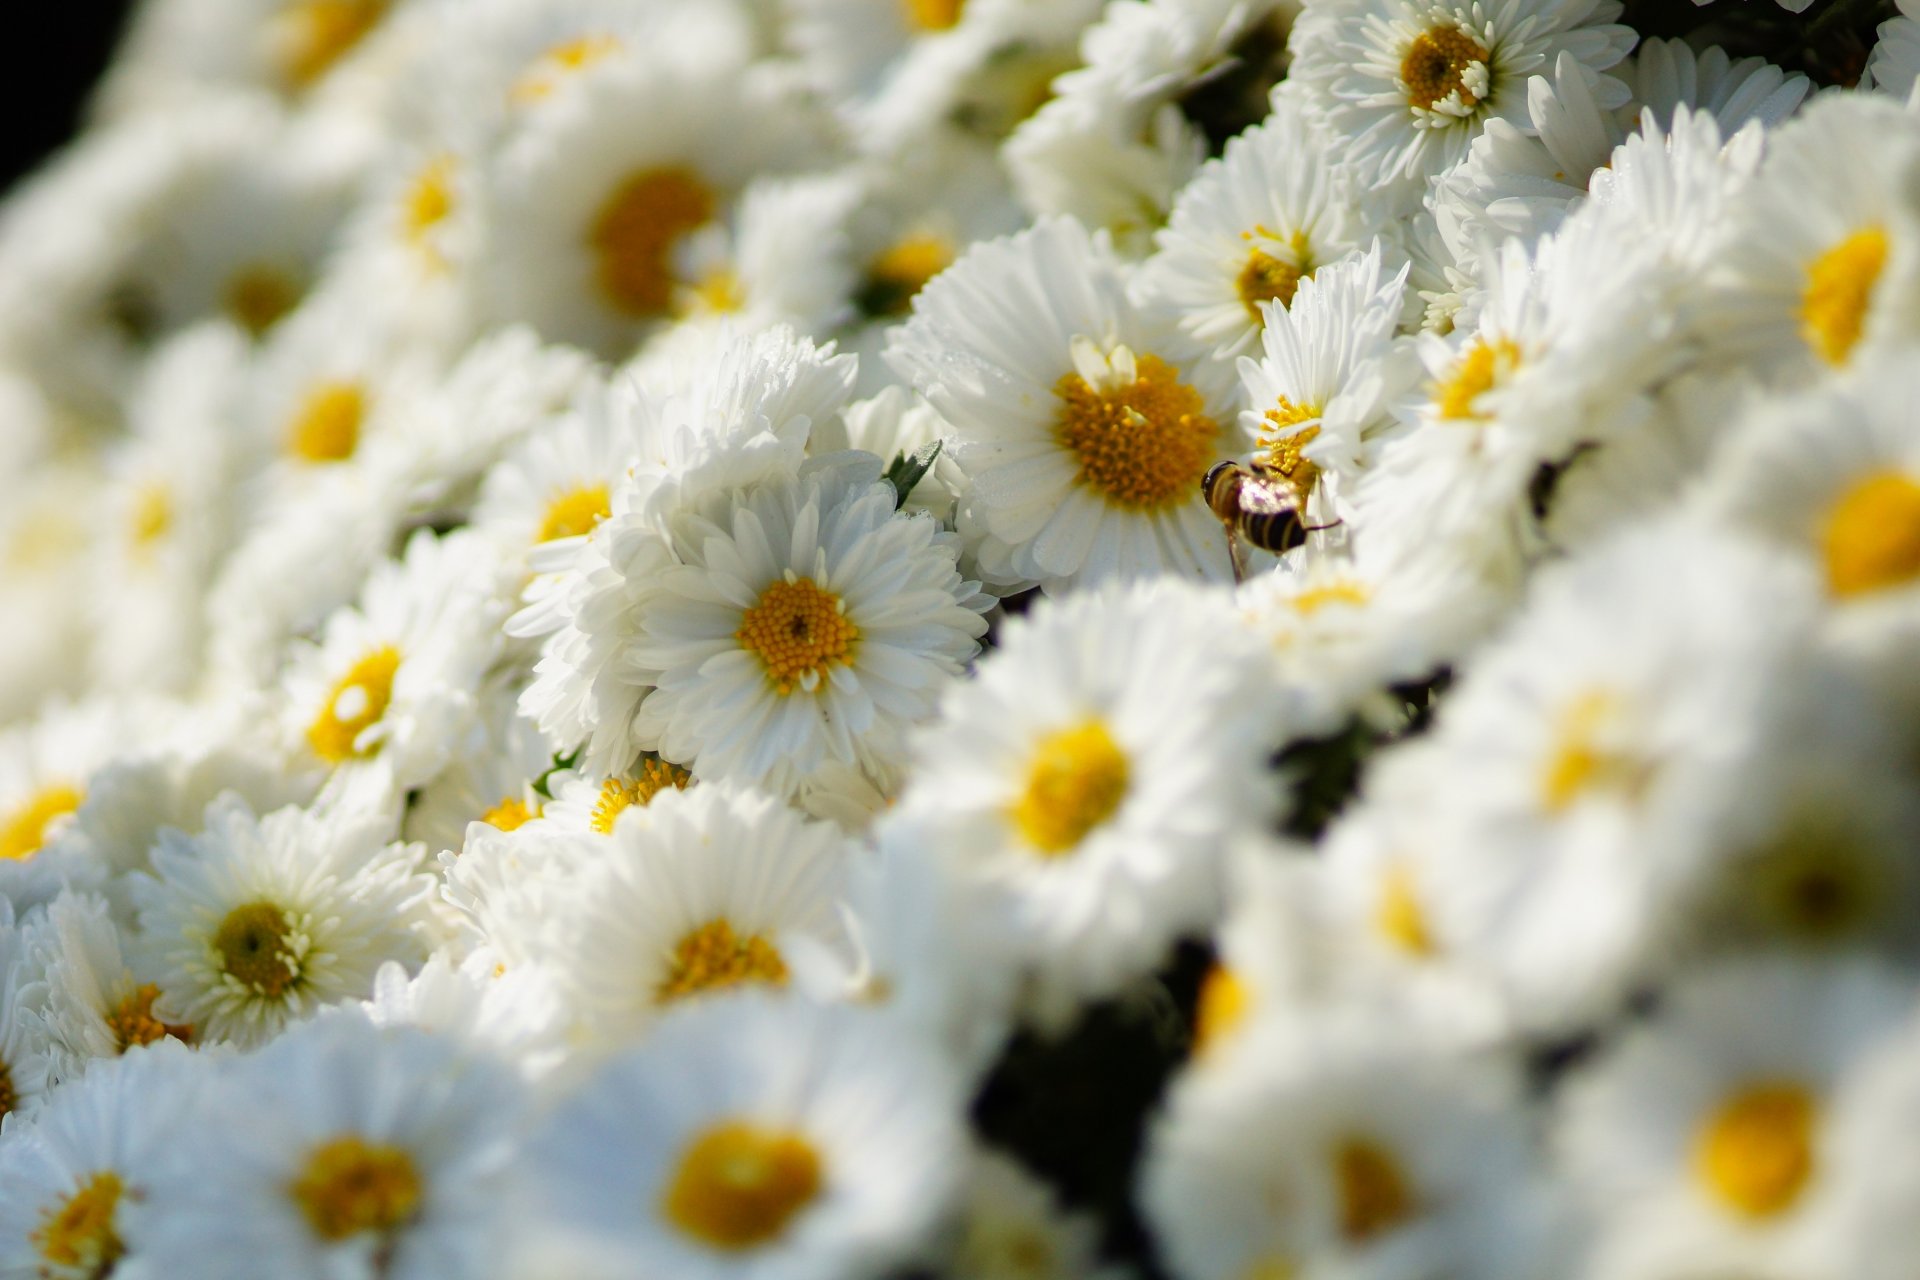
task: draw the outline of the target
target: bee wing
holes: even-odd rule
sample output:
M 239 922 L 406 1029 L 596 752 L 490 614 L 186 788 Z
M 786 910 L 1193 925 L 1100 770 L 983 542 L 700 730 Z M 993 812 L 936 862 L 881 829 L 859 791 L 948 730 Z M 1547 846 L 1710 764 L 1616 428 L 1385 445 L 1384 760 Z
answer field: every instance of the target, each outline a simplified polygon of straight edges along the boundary
M 1238 500 L 1242 511 L 1249 515 L 1276 515 L 1297 511 L 1297 503 L 1290 487 L 1261 478 L 1250 477 L 1242 482 Z

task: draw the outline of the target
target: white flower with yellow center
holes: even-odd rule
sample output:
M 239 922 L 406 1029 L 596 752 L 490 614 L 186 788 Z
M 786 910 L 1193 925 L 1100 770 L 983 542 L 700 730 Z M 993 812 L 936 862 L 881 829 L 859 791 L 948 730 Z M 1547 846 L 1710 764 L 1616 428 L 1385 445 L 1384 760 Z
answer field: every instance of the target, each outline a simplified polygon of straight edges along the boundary
M 1516 1081 L 1498 1062 L 1459 1053 L 1412 1021 L 1351 1004 L 1329 1011 L 1280 1013 L 1249 1029 L 1247 1050 L 1176 1079 L 1168 1105 L 1153 1127 L 1143 1175 L 1141 1201 L 1172 1270 L 1188 1280 L 1304 1275 L 1533 1277 L 1551 1260 L 1552 1204 L 1526 1132 Z
M 896 1025 L 859 1008 L 739 997 L 675 1013 L 641 1047 L 619 1056 L 548 1115 L 524 1148 L 521 1201 L 528 1222 L 517 1259 L 584 1280 L 619 1280 L 639 1274 L 666 1274 L 698 1280 L 775 1276 L 811 1280 L 883 1274 L 916 1254 L 949 1205 L 964 1154 L 960 1089 L 938 1057 Z
M 1459 164 L 1486 121 L 1497 118 L 1527 124 L 1526 78 L 1550 69 L 1563 50 L 1597 73 L 1617 65 L 1634 45 L 1635 32 L 1612 21 L 1622 10 L 1616 0 L 1361 0 L 1357 3 L 1310 8 L 1297 28 L 1289 76 L 1334 133 L 1348 140 L 1352 161 L 1368 181 L 1426 180 Z M 1594 86 L 1603 107 L 1624 106 L 1628 90 L 1620 81 L 1604 76 Z
M 110 916 L 107 902 L 96 895 L 63 894 L 49 906 L 45 925 L 34 941 L 36 979 L 41 985 L 29 995 L 45 1031 L 50 1072 L 56 1083 L 75 1079 L 96 1060 L 110 1059 L 166 1038 L 192 1043 L 192 1027 L 163 1020 L 152 1008 L 161 995 L 157 984 L 138 978 L 125 957 L 121 933 Z
M 1047 220 L 1026 232 L 975 246 L 916 297 L 913 317 L 895 336 L 886 359 L 930 400 L 952 427 L 948 446 L 969 478 L 960 521 L 988 581 L 1010 587 L 1038 584 L 1055 593 L 1074 583 L 1175 575 L 1223 580 L 1230 571 L 1224 532 L 1201 498 L 1200 481 L 1213 462 L 1242 450 L 1223 367 L 1190 369 L 1174 362 L 1181 339 L 1128 301 L 1125 271 L 1109 251 L 1072 220 Z
M 400 793 L 430 781 L 445 765 L 454 741 L 474 726 L 477 713 L 474 691 L 498 648 L 507 607 L 497 555 L 477 534 L 462 531 L 440 539 L 424 529 L 410 540 L 402 560 L 383 562 L 368 580 L 359 607 L 344 608 L 328 619 L 322 642 L 297 649 L 287 677 L 287 738 L 336 777 Z
M 1367 249 L 1388 226 L 1387 210 L 1375 207 L 1338 159 L 1329 139 L 1292 100 L 1284 100 L 1264 122 L 1230 140 L 1222 156 L 1205 164 L 1176 199 L 1168 225 L 1155 234 L 1157 252 L 1143 264 L 1134 284 L 1141 299 L 1172 312 L 1198 352 L 1228 360 L 1252 348 L 1262 332 L 1264 303 L 1290 308 L 1301 284 L 1321 269 Z
M 494 1275 L 507 1229 L 505 1183 L 524 1109 L 524 1087 L 505 1065 L 462 1052 L 455 1040 L 408 1027 L 376 1026 L 357 1010 L 340 1010 L 302 1026 L 230 1066 L 221 1084 L 220 1104 L 233 1123 L 192 1125 L 129 1224 L 158 1274 L 241 1280 L 268 1274 L 300 1280 L 376 1275 L 388 1280 L 486 1280 Z
M 1226 594 L 1174 581 L 1076 594 L 1008 627 L 973 681 L 952 688 L 939 722 L 916 737 L 909 787 L 883 825 L 883 841 L 908 853 L 937 858 L 962 901 L 973 902 L 983 936 L 1005 965 L 1034 973 L 1041 1016 L 1066 1013 L 1078 997 L 1100 997 L 1153 970 L 1176 937 L 1208 926 L 1219 912 L 1224 849 L 1236 836 L 1258 832 L 1273 815 L 1283 790 L 1268 770 L 1268 754 L 1288 730 L 1256 644 L 1236 626 Z
M 144 732 L 154 729 L 139 709 L 98 702 L 75 705 L 54 702 L 33 719 L 0 732 L 0 891 L 20 913 L 53 900 L 64 886 L 96 888 L 106 869 L 80 841 L 65 839 L 72 834 L 95 777 Z
M 1900 14 L 1882 23 L 1878 30 L 1878 37 L 1861 83 L 1889 94 L 1902 101 L 1910 100 L 1916 82 L 1920 80 L 1920 7 L 1911 0 L 1898 0 Z
M 0 1141 L 0 1271 L 50 1280 L 98 1280 L 109 1275 L 137 1275 L 148 1265 L 142 1239 L 132 1225 L 130 1210 L 164 1182 L 173 1147 L 201 1114 L 203 1091 L 216 1080 L 216 1070 L 176 1045 L 136 1051 L 119 1060 L 96 1065 L 86 1076 L 63 1087 L 25 1123 L 12 1116 Z
M 120 112 L 177 101 L 179 96 L 212 83 L 224 89 L 262 89 L 292 98 L 373 107 L 380 101 L 384 44 L 409 13 L 431 8 L 411 0 L 246 0 L 238 4 L 191 1 L 144 12 L 130 33 L 127 49 L 107 90 L 107 100 Z
M 820 991 L 851 967 L 839 911 L 852 850 L 836 827 L 809 821 L 769 797 L 703 785 L 687 792 L 665 791 L 643 808 L 629 809 L 614 828 L 611 842 L 555 893 L 546 924 L 551 964 L 580 1020 L 579 1033 L 605 1043 L 623 1039 L 683 1002 L 745 989 Z
M 1860 1067 L 1910 1023 L 1912 993 L 1905 978 L 1867 964 L 1800 965 L 1773 959 L 1703 971 L 1668 991 L 1651 1021 L 1630 1031 L 1608 1054 L 1581 1073 L 1563 1092 L 1557 1144 L 1569 1182 L 1595 1234 L 1588 1274 L 1601 1278 L 1657 1274 L 1818 1274 L 1831 1267 L 1845 1227 L 1833 1189 L 1841 1177 L 1868 1183 L 1878 1170 L 1843 1167 L 1832 1135 Z
M 459 742 L 450 763 L 433 781 L 412 794 L 402 825 L 403 838 L 424 842 L 432 853 L 461 851 L 475 824 L 508 833 L 543 816 L 550 801 L 573 776 L 554 767 L 553 753 L 536 726 L 517 712 L 517 696 L 524 677 L 509 668 L 491 674 L 479 692 L 477 725 Z M 535 783 L 544 781 L 546 795 L 535 789 Z
M 433 882 L 420 873 L 418 846 L 386 845 L 391 825 L 385 818 L 282 809 L 258 819 L 238 800 L 227 796 L 208 809 L 204 831 L 195 838 L 165 830 L 152 857 L 154 872 L 133 874 L 128 887 L 140 921 L 133 965 L 161 989 L 152 1010 L 168 1025 L 190 1025 L 199 1041 L 256 1045 L 327 1005 L 368 994 L 377 968 L 391 958 L 415 965 L 425 958 L 422 909 Z

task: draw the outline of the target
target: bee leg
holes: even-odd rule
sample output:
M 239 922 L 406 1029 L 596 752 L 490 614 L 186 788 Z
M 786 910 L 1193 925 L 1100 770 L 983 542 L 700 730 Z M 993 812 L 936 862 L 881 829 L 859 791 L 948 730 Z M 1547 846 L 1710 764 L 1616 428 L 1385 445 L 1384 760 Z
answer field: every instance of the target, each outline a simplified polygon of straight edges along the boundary
M 1227 530 L 1227 540 L 1234 581 L 1236 585 L 1245 583 L 1248 572 L 1248 556 L 1244 545 L 1234 529 L 1230 525 Z
M 1339 527 L 1344 524 L 1344 520 L 1335 520 L 1325 524 L 1310 526 L 1304 526 L 1304 532 L 1316 532 Z

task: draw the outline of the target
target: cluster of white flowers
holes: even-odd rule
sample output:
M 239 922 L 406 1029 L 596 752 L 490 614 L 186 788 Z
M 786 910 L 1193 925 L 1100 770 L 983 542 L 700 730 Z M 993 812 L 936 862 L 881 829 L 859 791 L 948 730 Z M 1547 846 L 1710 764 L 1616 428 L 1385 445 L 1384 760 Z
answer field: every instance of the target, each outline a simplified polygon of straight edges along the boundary
M 1920 1248 L 1920 108 L 1920 2 L 1607 0 L 146 0 L 77 140 L 0 207 L 0 1277 L 64 1280 L 1147 1280 L 1914 1280 Z M 1807 39 L 1792 69 L 1718 39 L 1742 25 Z

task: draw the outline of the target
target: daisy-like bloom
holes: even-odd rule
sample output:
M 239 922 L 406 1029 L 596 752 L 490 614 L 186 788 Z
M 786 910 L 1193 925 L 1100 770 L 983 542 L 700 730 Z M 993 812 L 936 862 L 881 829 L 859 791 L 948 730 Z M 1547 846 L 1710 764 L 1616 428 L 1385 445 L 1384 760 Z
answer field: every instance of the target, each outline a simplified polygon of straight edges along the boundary
M 412 795 L 402 826 L 404 839 L 423 841 L 433 853 L 461 850 L 474 823 L 508 833 L 542 816 L 551 796 L 573 775 L 556 770 L 550 748 L 536 726 L 517 712 L 520 679 L 503 673 L 490 678 L 480 691 L 478 723 L 460 742 L 449 765 L 435 779 Z M 534 783 L 545 780 L 547 795 L 535 790 Z
M 1040 1018 L 1068 1013 L 1078 998 L 1104 996 L 1153 969 L 1177 936 L 1206 927 L 1219 912 L 1223 850 L 1237 836 L 1259 831 L 1272 816 L 1282 790 L 1266 768 L 1269 751 L 1287 732 L 1256 644 L 1236 629 L 1225 594 L 1182 583 L 1163 582 L 1074 595 L 1008 627 L 975 679 L 948 694 L 939 723 L 917 736 L 909 788 L 884 825 L 897 828 L 886 838 L 938 859 L 1004 962 L 1033 973 Z
M 1367 249 L 1388 226 L 1384 210 L 1371 202 L 1340 163 L 1327 135 L 1292 100 L 1283 100 L 1263 123 L 1230 140 L 1222 157 L 1208 162 L 1180 193 L 1166 227 L 1155 234 L 1157 252 L 1143 264 L 1134 284 L 1143 300 L 1171 311 L 1198 350 L 1226 360 L 1239 355 L 1257 343 L 1264 321 L 1264 303 L 1290 308 L 1301 284 L 1322 268 Z
M 1699 332 L 1716 350 L 1750 361 L 1776 381 L 1801 381 L 1844 367 L 1878 345 L 1911 339 L 1916 330 L 1912 301 L 1920 259 L 1920 205 L 1901 177 L 1920 160 L 1920 120 L 1885 98 L 1863 94 L 1825 95 L 1770 136 L 1765 161 L 1733 213 L 1725 245 L 1715 265 L 1714 291 L 1702 301 Z M 1864 166 L 1852 160 L 1870 148 L 1876 163 Z
M 46 1030 L 50 1074 L 55 1083 L 76 1079 L 92 1061 L 111 1058 L 167 1038 L 191 1043 L 192 1027 L 165 1022 L 152 1008 L 161 993 L 155 983 L 138 980 L 124 956 L 121 935 L 101 897 L 68 893 L 49 905 L 45 927 L 35 939 L 37 981 L 42 985 L 29 995 Z
M 1903 1029 L 1864 1058 L 1850 1074 L 1845 1095 L 1828 1129 L 1836 1194 L 1845 1215 L 1841 1246 L 1845 1261 L 1840 1273 L 1866 1280 L 1896 1280 L 1916 1242 L 1914 1206 L 1920 1203 L 1920 1166 L 1900 1138 L 1920 1116 L 1920 1023 L 1910 1018 Z
M 685 793 L 669 790 L 621 816 L 605 849 L 597 853 L 555 899 L 548 927 L 552 965 L 581 1019 L 581 1033 L 608 1042 L 630 1035 L 681 1002 L 743 987 L 817 987 L 819 977 L 849 968 L 839 907 L 851 852 L 837 828 L 808 821 L 769 797 L 704 785 Z
M 376 975 L 372 995 L 361 1007 L 375 1025 L 417 1027 L 449 1039 L 469 1054 L 496 1056 L 512 1065 L 531 1081 L 548 1077 L 566 1062 L 571 1051 L 567 1041 L 570 1013 L 550 972 L 536 965 L 507 966 L 495 955 L 480 949 L 456 965 L 445 950 L 437 952 L 412 976 L 398 963 L 387 962 Z
M 644 1046 L 618 1057 L 550 1113 L 530 1139 L 521 1158 L 524 1256 L 556 1274 L 599 1280 L 666 1273 L 691 1280 L 777 1276 L 806 1280 L 874 1277 L 907 1260 L 947 1209 L 964 1155 L 960 1092 L 938 1057 L 890 1022 L 860 1009 L 744 996 L 706 1003 L 665 1020 Z
M 151 873 L 134 873 L 129 886 L 140 924 L 133 965 L 161 990 L 152 1010 L 168 1025 L 191 1025 L 198 1040 L 255 1045 L 331 1003 L 367 995 L 377 968 L 389 958 L 417 965 L 424 957 L 421 911 L 433 881 L 418 872 L 419 847 L 385 844 L 391 824 L 383 818 L 285 808 L 258 819 L 233 796 L 210 805 L 202 834 L 191 838 L 173 830 L 161 831 Z
M 98 882 L 103 870 L 83 850 L 60 839 L 74 824 L 94 778 L 144 726 L 143 715 L 102 702 L 67 706 L 56 702 L 32 720 L 0 732 L 0 891 L 19 912 L 50 902 L 67 883 L 86 888 Z
M 961 1222 L 947 1258 L 951 1273 L 977 1280 L 1118 1280 L 1128 1274 L 1123 1268 L 1099 1266 L 1097 1226 L 1087 1216 L 1066 1212 L 1053 1190 L 1005 1155 L 981 1148 L 971 1158 L 960 1207 Z
M 1711 114 L 1729 136 L 1753 119 L 1771 128 L 1787 120 L 1813 88 L 1804 74 L 1786 71 L 1758 57 L 1733 59 L 1719 45 L 1697 50 L 1680 39 L 1644 39 L 1617 71 L 1632 89 L 1632 101 L 1644 111 L 1651 111 L 1662 128 L 1672 128 L 1677 109 L 1684 106 Z
M 1773 960 L 1706 971 L 1675 986 L 1650 1023 L 1633 1030 L 1564 1090 L 1556 1146 L 1595 1237 L 1586 1274 L 1604 1280 L 1619 1276 L 1730 1274 L 1832 1274 L 1844 1226 L 1832 1188 L 1842 1179 L 1870 1180 L 1876 1170 L 1844 1169 L 1832 1136 L 1837 1120 L 1847 1112 L 1852 1079 L 1876 1047 L 1890 1042 L 1910 1019 L 1911 989 L 1904 979 L 1866 964 L 1813 966 Z
M 1296 28 L 1290 76 L 1335 134 L 1348 140 L 1352 162 L 1367 181 L 1421 180 L 1444 173 L 1464 160 L 1468 147 L 1489 119 L 1527 122 L 1526 78 L 1551 67 L 1564 50 L 1594 72 L 1604 72 L 1623 60 L 1637 38 L 1631 29 L 1613 22 L 1622 6 L 1614 0 L 1358 0 L 1310 8 Z M 1601 104 L 1610 108 L 1626 104 L 1627 86 L 1609 76 L 1593 84 Z
M 1861 83 L 1905 101 L 1911 99 L 1916 81 L 1920 79 L 1920 6 L 1913 0 L 1898 0 L 1899 14 L 1883 22 L 1878 30 L 1878 37 Z
M 49 1280 L 100 1280 L 107 1276 L 158 1276 L 166 1272 L 152 1270 L 140 1236 L 130 1225 L 131 1209 L 165 1182 L 167 1162 L 176 1142 L 201 1119 L 204 1092 L 216 1079 L 215 1068 L 177 1046 L 154 1046 L 99 1065 L 58 1091 L 25 1123 L 13 1116 L 0 1140 L 0 1272 Z
M 1184 1280 L 1300 1275 L 1537 1277 L 1554 1274 L 1552 1206 L 1528 1143 L 1514 1073 L 1499 1062 L 1460 1054 L 1411 1023 L 1351 1006 L 1333 1012 L 1275 1017 L 1249 1031 L 1247 1050 L 1205 1070 L 1190 1070 L 1175 1082 L 1167 1109 L 1154 1125 L 1139 1197 L 1174 1273 Z
M 473 726 L 476 714 L 474 691 L 498 648 L 506 604 L 498 588 L 499 562 L 479 535 L 463 531 L 440 539 L 423 529 L 409 541 L 403 560 L 382 563 L 367 582 L 359 607 L 344 608 L 329 619 L 321 642 L 298 650 L 287 675 L 289 739 L 349 783 L 363 774 L 374 788 L 397 794 L 430 781 L 444 765 L 452 742 Z
M 45 926 L 43 916 L 27 924 L 18 923 L 11 903 L 0 900 L 0 1121 L 11 1115 L 25 1116 L 35 1110 L 51 1089 L 52 1074 L 44 1021 L 38 1016 L 39 940 Z
M 1426 795 L 1435 846 L 1429 905 L 1469 963 L 1496 977 L 1525 1021 L 1566 1027 L 1608 1010 L 1654 967 L 1688 897 L 1717 867 L 1718 855 L 1754 838 L 1767 817 L 1753 801 L 1775 785 L 1797 702 L 1807 688 L 1816 592 L 1808 574 L 1753 543 L 1680 518 L 1645 524 L 1538 577 L 1526 609 L 1501 637 L 1478 653 L 1437 717 L 1432 749 L 1446 753 Z
M 520 1124 L 524 1089 L 505 1066 L 462 1053 L 453 1039 L 405 1027 L 378 1027 L 357 1011 L 333 1011 L 232 1065 L 221 1089 L 222 1106 L 234 1122 L 194 1124 L 174 1145 L 173 1157 L 129 1222 L 158 1275 L 197 1275 L 212 1280 L 241 1280 L 266 1273 L 298 1280 L 377 1275 L 385 1280 L 484 1280 L 495 1275 L 504 1231 L 505 1181 Z
M 1076 222 L 1055 219 L 1013 236 L 977 245 L 922 291 L 886 354 L 890 364 L 925 394 L 952 427 L 949 446 L 969 480 L 961 520 L 987 581 L 1010 587 L 1038 584 L 1055 593 L 1072 583 L 1173 574 L 1223 580 L 1230 572 L 1224 532 L 1201 498 L 1200 481 L 1215 460 L 1242 451 L 1223 366 L 1188 368 L 1174 362 L 1183 340 L 1128 300 L 1121 264 Z

